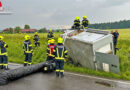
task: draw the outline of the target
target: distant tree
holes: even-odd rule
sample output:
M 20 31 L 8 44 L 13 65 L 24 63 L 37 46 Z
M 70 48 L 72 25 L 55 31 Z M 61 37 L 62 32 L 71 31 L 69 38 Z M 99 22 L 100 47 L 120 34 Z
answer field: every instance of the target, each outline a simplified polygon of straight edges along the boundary
M 40 29 L 38 32 L 41 33 L 46 33 L 47 31 L 47 29 L 45 28 Z
M 60 32 L 59 28 L 58 30 L 57 28 L 56 32 Z
M 9 33 L 13 33 L 13 28 L 10 27 L 9 29 Z
M 24 29 L 30 29 L 30 26 L 26 24 L 24 27 Z
M 14 31 L 15 29 L 15 33 L 20 33 L 21 32 L 21 28 L 18 26 L 16 27 L 15 27 Z
M 130 20 L 123 20 L 121 21 L 115 22 L 101 23 L 97 23 L 89 25 L 89 28 L 102 29 L 119 29 L 126 28 L 130 28 Z

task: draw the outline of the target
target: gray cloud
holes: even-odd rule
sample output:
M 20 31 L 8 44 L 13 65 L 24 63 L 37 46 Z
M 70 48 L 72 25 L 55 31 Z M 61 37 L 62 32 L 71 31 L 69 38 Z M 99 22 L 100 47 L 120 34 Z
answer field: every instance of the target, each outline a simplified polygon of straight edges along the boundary
M 5 7 L 11 7 L 12 11 L 13 9 L 14 14 L 9 16 L 0 16 L 0 29 L 2 29 L 7 27 L 22 26 L 23 28 L 24 24 L 29 24 L 34 28 L 40 28 L 45 26 L 54 25 L 72 25 L 75 16 L 79 16 L 82 18 L 83 15 L 87 15 L 91 23 L 101 22 L 116 21 L 123 19 L 130 19 L 130 14 L 127 9 L 130 8 L 130 1 L 128 0 L 53 0 L 12 0 L 2 0 L 4 3 Z

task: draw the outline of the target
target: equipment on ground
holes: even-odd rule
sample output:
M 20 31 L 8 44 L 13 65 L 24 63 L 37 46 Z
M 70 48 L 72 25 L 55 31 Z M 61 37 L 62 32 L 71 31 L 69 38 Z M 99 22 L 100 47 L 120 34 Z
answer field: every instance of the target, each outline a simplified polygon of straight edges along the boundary
M 13 81 L 26 76 L 37 72 L 41 72 L 41 71 L 45 73 L 46 72 L 51 72 L 55 70 L 55 63 L 49 62 L 44 62 L 46 63 L 41 63 L 29 66 L 25 67 L 21 67 L 19 68 L 6 71 L 2 72 L 0 75 L 0 87 L 2 85 L 6 85 L 7 84 L 11 81 Z M 47 67 L 46 69 L 44 68 Z
M 43 68 L 42 69 L 42 70 L 45 74 L 47 72 L 51 72 L 55 71 L 56 64 L 52 61 L 46 61 L 44 64 Z

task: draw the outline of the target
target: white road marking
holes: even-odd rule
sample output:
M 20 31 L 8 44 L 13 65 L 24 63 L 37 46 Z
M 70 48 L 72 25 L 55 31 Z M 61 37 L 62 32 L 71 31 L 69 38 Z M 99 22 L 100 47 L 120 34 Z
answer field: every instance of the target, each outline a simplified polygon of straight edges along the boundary
M 67 72 L 64 73 L 77 76 L 83 77 L 96 79 L 101 80 L 113 82 L 122 84 L 126 84 L 130 86 L 130 82 L 125 82 L 117 80 L 113 80 L 102 78 L 91 76 L 78 74 Z

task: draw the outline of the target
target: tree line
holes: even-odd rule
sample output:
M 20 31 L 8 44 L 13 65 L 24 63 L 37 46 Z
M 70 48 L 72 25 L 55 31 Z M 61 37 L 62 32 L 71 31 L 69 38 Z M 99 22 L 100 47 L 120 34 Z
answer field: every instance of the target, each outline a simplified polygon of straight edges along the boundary
M 102 29 L 117 29 L 130 28 L 130 20 L 120 20 L 122 21 L 115 22 L 101 23 L 90 24 L 89 27 L 89 28 Z
M 14 28 L 11 27 L 6 29 L 8 29 L 7 32 L 5 28 L 5 31 L 3 30 L 4 33 L 21 33 L 22 29 L 20 26 L 17 26 Z M 37 31 L 35 32 L 42 33 L 47 33 L 48 31 L 48 29 L 44 27 L 45 28 L 38 29 L 34 29 Z M 27 23 L 24 27 L 24 29 L 31 29 L 30 25 L 27 25 Z M 56 30 L 52 30 L 55 32 L 62 32 L 64 30 L 54 29 Z

